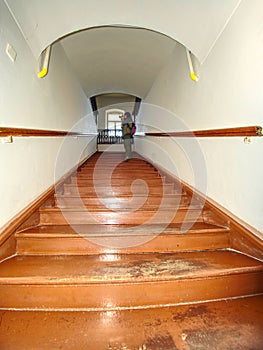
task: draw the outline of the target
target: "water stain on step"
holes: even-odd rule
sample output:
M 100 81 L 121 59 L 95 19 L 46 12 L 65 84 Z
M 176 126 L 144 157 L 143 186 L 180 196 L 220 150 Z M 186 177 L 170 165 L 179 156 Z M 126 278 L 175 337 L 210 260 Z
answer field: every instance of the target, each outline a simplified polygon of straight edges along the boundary
M 206 263 L 195 260 L 171 259 L 166 260 L 152 261 L 130 262 L 126 262 L 115 264 L 108 264 L 105 266 L 100 267 L 93 270 L 93 276 L 106 276 L 110 278 L 148 278 L 169 277 L 182 275 L 191 273 L 207 267 Z
M 147 337 L 149 338 L 146 340 L 146 349 L 149 350 L 179 350 L 176 346 L 172 337 L 169 333 L 164 333 L 166 334 L 157 334 L 151 337 Z
M 189 308 L 189 309 L 182 313 L 177 313 L 173 316 L 173 320 L 176 321 L 182 321 L 186 319 L 186 318 L 199 317 L 202 315 L 203 315 L 207 316 L 209 312 L 207 306 L 205 305 L 197 305 L 199 306 L 194 306 Z

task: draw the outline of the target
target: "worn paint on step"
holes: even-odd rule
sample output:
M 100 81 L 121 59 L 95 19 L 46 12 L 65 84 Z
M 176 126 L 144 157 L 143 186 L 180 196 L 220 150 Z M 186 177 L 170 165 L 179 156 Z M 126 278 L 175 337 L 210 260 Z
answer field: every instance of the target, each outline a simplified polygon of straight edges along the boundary
M 54 350 L 58 349 L 69 350 L 73 349 L 84 350 L 171 350 L 262 350 L 263 338 L 263 296 L 233 300 L 165 308 L 146 310 L 112 311 L 102 312 L 30 312 L 0 311 L 0 350 L 6 350 Z

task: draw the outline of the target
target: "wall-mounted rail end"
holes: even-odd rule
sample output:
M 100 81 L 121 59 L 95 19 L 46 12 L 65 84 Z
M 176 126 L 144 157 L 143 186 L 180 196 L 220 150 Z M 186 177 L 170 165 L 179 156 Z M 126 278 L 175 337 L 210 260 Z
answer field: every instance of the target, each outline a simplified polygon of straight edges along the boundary
M 198 82 L 199 78 L 194 71 L 191 55 L 190 51 L 186 48 L 186 53 L 189 67 L 190 73 L 190 77 L 193 81 Z
M 190 73 L 190 77 L 193 81 L 197 82 L 199 79 L 193 71 Z
M 39 69 L 37 75 L 40 78 L 42 78 L 46 76 L 48 72 L 50 58 L 51 52 L 51 46 L 48 46 L 41 54 L 39 60 Z
M 40 72 L 37 73 L 37 76 L 40 78 L 42 78 L 46 76 L 48 72 L 47 68 L 43 68 Z
M 259 136 L 263 136 L 263 127 L 259 126 L 257 128 L 257 133 Z

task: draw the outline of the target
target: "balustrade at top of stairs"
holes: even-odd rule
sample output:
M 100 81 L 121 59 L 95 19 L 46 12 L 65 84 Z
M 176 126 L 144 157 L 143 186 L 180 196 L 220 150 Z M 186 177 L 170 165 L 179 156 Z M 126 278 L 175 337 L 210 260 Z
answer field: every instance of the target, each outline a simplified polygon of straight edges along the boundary
M 138 156 L 127 162 L 123 162 L 123 154 L 115 153 L 96 153 L 81 166 L 56 192 L 53 198 L 38 210 L 39 220 L 37 225 L 16 232 L 17 251 L 16 255 L 5 260 L 0 265 L 0 308 L 4 309 L 65 310 L 113 310 L 156 307 L 244 297 L 263 293 L 263 265 L 261 261 L 231 249 L 230 230 L 227 220 L 223 220 L 196 197 L 189 194 L 181 184 L 161 174 L 150 164 Z

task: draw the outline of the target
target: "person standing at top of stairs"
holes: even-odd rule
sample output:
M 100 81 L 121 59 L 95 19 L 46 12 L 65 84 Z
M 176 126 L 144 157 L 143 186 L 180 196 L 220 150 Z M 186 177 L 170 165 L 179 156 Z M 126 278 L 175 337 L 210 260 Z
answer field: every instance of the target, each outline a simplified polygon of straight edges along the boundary
M 121 117 L 122 125 L 122 137 L 124 141 L 125 157 L 125 161 L 132 159 L 132 138 L 133 140 L 132 128 L 134 124 L 132 120 L 132 118 L 130 112 L 125 112 L 123 116 Z

